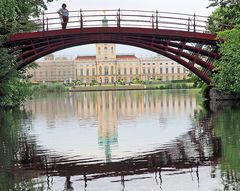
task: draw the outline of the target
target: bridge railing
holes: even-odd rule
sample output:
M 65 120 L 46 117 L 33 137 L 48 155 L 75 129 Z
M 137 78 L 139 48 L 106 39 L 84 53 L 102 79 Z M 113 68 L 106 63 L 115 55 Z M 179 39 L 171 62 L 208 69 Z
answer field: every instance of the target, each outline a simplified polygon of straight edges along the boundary
M 69 21 L 67 25 L 67 29 L 75 28 L 110 27 L 137 27 L 142 28 L 165 29 L 176 30 L 206 33 L 207 23 L 208 17 L 194 14 L 173 13 L 169 12 L 150 11 L 136 10 L 126 10 L 122 9 L 112 10 L 80 10 L 74 11 L 69 11 Z M 39 29 L 44 31 L 61 29 L 61 21 L 59 16 L 57 12 L 49 13 L 45 12 L 37 19 L 33 21 L 39 24 Z M 105 25 L 102 23 L 105 18 Z

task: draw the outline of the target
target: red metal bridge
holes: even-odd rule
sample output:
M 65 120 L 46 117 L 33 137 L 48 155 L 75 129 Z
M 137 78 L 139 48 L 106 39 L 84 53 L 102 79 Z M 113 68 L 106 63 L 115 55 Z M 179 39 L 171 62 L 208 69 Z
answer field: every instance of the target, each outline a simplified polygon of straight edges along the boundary
M 81 45 L 97 43 L 113 43 L 129 45 L 146 49 L 165 56 L 177 62 L 190 70 L 206 83 L 211 84 L 211 79 L 208 75 L 214 67 L 213 60 L 220 58 L 217 49 L 217 40 L 215 34 L 211 34 L 206 30 L 208 23 L 205 16 L 165 12 L 151 11 L 127 10 L 82 10 L 69 12 L 69 21 L 67 29 L 61 29 L 61 25 L 59 17 L 57 13 L 44 13 L 37 19 L 32 21 L 38 26 L 38 30 L 29 32 L 24 31 L 10 36 L 5 45 L 9 48 L 11 53 L 17 55 L 18 60 L 17 67 L 19 69 L 36 60 L 46 55 L 63 49 Z M 103 24 L 104 20 L 108 24 Z

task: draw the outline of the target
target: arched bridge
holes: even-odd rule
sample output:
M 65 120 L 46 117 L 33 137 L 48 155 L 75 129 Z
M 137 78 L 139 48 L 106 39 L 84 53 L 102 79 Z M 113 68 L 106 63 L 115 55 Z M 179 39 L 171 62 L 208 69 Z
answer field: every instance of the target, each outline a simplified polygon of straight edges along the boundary
M 207 21 L 207 17 L 197 15 L 152 11 L 120 10 L 82 10 L 69 12 L 69 21 L 67 29 L 61 29 L 60 19 L 57 13 L 44 13 L 42 17 L 32 21 L 38 27 L 38 31 L 32 32 L 23 32 L 11 35 L 7 41 L 6 46 L 10 48 L 11 53 L 16 54 L 18 59 L 17 69 L 20 69 L 32 62 L 48 54 L 67 48 L 81 45 L 97 43 L 115 43 L 135 46 L 149 50 L 165 56 L 175 61 L 184 66 L 199 77 L 205 82 L 210 84 L 211 80 L 208 73 L 214 68 L 213 61 L 219 58 L 217 51 L 217 40 L 215 34 L 211 34 L 206 31 Z

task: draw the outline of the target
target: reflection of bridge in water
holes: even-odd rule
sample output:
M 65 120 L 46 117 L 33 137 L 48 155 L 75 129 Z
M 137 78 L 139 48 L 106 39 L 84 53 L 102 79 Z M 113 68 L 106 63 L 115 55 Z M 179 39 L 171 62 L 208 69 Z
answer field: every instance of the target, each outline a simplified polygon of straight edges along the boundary
M 121 177 L 121 182 L 124 181 L 124 176 L 151 173 L 160 173 L 166 171 L 173 173 L 181 173 L 181 169 L 189 169 L 196 168 L 196 173 L 198 173 L 198 167 L 203 166 L 208 166 L 217 164 L 220 153 L 220 147 L 221 149 L 220 141 L 212 134 L 211 123 L 210 119 L 200 121 L 193 128 L 193 129 L 186 134 L 180 137 L 175 141 L 168 145 L 163 149 L 159 148 L 159 149 L 136 156 L 123 159 L 119 159 L 109 163 L 104 163 L 106 162 L 91 159 L 77 160 L 72 160 L 63 156 L 55 156 L 47 154 L 49 151 L 35 152 L 32 150 L 26 148 L 33 148 L 26 142 L 22 144 L 21 159 L 20 165 L 16 165 L 14 169 L 15 172 L 21 172 L 23 169 L 27 171 L 34 177 L 39 174 L 50 176 L 59 176 L 66 177 L 68 182 L 71 178 L 69 177 L 83 175 L 83 181 L 87 182 L 87 181 L 104 177 Z
M 212 125 L 211 119 L 203 117 L 199 119 L 199 112 L 196 95 L 193 91 L 187 93 L 183 91 L 172 91 L 169 93 L 166 91 L 126 91 L 122 92 L 91 92 L 71 94 L 57 98 L 55 94 L 48 97 L 42 97 L 33 101 L 26 105 L 26 109 L 30 111 L 34 115 L 33 119 L 39 121 L 46 126 L 49 131 L 53 130 L 54 138 L 56 140 L 55 130 L 70 131 L 64 125 L 64 121 L 70 118 L 78 128 L 82 125 L 88 124 L 91 118 L 94 123 L 92 130 L 97 132 L 95 138 L 97 150 L 104 151 L 102 156 L 88 154 L 95 151 L 88 148 L 92 148 L 77 142 L 76 143 L 80 149 L 68 155 L 64 151 L 63 137 L 61 137 L 60 142 L 56 141 L 60 146 L 56 148 L 50 146 L 45 143 L 30 137 L 20 143 L 19 161 L 13 168 L 13 172 L 17 174 L 23 172 L 33 178 L 40 177 L 40 175 L 46 176 L 47 181 L 54 177 L 66 177 L 66 185 L 70 185 L 72 180 L 76 178 L 87 186 L 87 182 L 100 179 L 106 177 L 112 178 L 116 181 L 122 184 L 130 178 L 135 175 L 140 178 L 150 173 L 154 173 L 159 178 L 166 174 L 196 173 L 196 177 L 199 177 L 198 170 L 200 166 L 213 166 L 218 163 L 220 155 L 220 141 L 216 138 L 212 132 Z M 171 139 L 167 142 L 161 143 L 161 140 L 154 142 L 154 147 L 147 147 L 143 149 L 144 151 L 131 152 L 127 155 L 123 152 L 119 151 L 121 144 L 121 128 L 131 121 L 136 121 L 139 119 L 145 119 L 152 116 L 156 117 L 159 129 L 167 128 L 169 116 L 176 121 L 180 118 L 187 118 L 191 128 L 186 129 L 181 133 Z M 114 153 L 115 146 L 118 146 L 119 156 Z M 176 128 L 181 127 L 181 124 L 177 122 L 173 126 Z M 125 123 L 121 126 L 118 124 L 125 120 Z M 162 133 L 157 138 L 164 138 Z M 84 154 L 84 147 L 89 152 Z M 80 132 L 86 132 L 86 126 L 83 126 L 84 131 Z M 76 139 L 80 139 L 78 134 Z M 127 148 L 130 152 L 132 148 Z M 40 131 L 44 130 L 43 126 Z M 71 144 L 67 142 L 64 144 Z

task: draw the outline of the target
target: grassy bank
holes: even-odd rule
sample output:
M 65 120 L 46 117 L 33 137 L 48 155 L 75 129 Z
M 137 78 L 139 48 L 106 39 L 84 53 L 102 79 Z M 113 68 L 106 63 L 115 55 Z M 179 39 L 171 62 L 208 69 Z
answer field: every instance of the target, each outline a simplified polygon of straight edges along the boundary
M 64 85 L 60 83 L 44 83 L 40 84 L 32 84 L 32 87 L 31 88 L 34 94 L 37 93 L 42 92 L 40 93 L 55 92 L 64 92 L 68 91 L 68 88 Z
M 32 88 L 31 88 L 34 93 L 39 93 L 39 92 L 43 93 L 52 92 L 56 92 L 77 91 L 101 91 L 122 90 L 129 90 L 158 89 L 191 89 L 195 88 L 192 83 L 188 82 L 159 82 L 161 83 L 157 83 L 133 84 L 117 84 L 113 85 L 113 84 L 92 85 L 85 85 L 71 86 L 65 86 L 64 84 L 60 83 L 50 83 L 32 84 Z
M 146 89 L 191 89 L 195 88 L 193 83 L 189 82 L 173 82 L 175 83 L 171 82 L 161 82 L 163 83 L 155 84 L 146 84 Z

